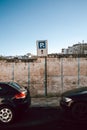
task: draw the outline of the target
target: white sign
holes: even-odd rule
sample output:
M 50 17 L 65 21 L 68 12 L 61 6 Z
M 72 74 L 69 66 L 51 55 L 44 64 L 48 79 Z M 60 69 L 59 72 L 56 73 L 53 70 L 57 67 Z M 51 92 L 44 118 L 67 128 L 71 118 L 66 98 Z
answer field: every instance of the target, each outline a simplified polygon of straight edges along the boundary
M 48 52 L 48 44 L 47 40 L 38 40 L 36 41 L 37 47 L 37 56 L 47 56 Z

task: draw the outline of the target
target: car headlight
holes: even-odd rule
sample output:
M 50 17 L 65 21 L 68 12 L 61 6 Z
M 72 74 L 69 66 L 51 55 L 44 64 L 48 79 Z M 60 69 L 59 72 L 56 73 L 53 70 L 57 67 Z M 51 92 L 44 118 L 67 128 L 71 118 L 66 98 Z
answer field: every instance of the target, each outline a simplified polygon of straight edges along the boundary
M 73 101 L 72 100 L 72 99 L 67 97 L 64 97 L 64 101 L 67 102 Z

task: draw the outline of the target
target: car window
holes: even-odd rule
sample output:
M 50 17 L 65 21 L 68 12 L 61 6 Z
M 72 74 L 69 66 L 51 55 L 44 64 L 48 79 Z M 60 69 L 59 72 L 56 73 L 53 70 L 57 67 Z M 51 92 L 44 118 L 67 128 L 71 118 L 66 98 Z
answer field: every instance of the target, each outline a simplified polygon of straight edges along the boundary
M 3 92 L 1 85 L 0 87 L 0 95 L 2 94 L 2 90 Z
M 9 94 L 10 95 L 14 95 L 12 94 L 16 93 L 16 89 L 15 89 L 8 84 L 0 84 L 0 96 L 4 96 L 3 95 L 5 96 Z
M 0 95 L 2 94 L 2 90 L 3 92 L 1 85 L 0 87 Z
M 2 91 L 2 87 L 0 85 L 0 91 Z
M 9 90 L 8 86 L 9 88 L 9 86 L 5 84 L 0 84 L 0 95 L 7 93 Z
M 20 85 L 14 82 L 10 82 L 9 84 L 16 89 L 19 90 L 22 88 Z

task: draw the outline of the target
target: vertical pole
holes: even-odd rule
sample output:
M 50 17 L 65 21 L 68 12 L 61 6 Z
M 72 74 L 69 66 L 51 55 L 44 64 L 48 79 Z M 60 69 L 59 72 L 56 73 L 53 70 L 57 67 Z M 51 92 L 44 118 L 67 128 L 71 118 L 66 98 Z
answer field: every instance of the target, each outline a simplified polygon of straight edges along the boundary
M 80 58 L 78 56 L 78 88 L 80 84 Z
M 14 62 L 12 65 L 12 81 L 14 81 Z
M 28 61 L 28 89 L 30 89 L 30 63 Z
M 45 57 L 45 96 L 47 96 L 47 57 Z
M 61 81 L 62 93 L 63 91 L 63 58 L 61 58 Z

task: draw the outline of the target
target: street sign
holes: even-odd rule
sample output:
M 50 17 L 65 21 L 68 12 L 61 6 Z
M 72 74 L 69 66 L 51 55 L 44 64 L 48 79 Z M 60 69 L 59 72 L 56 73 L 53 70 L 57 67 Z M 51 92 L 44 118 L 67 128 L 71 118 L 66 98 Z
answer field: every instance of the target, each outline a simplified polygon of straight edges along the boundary
M 48 52 L 48 41 L 46 40 L 38 40 L 36 41 L 37 49 L 37 56 L 47 56 Z

